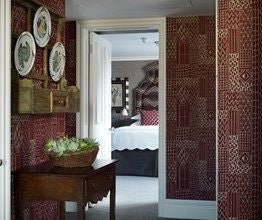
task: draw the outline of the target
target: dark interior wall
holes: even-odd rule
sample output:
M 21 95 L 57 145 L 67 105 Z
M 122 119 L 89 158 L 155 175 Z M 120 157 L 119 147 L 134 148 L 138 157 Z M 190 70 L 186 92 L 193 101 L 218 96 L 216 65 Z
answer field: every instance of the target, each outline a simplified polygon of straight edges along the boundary
M 143 81 L 144 80 L 146 76 L 146 72 L 145 67 L 149 64 L 156 61 L 150 60 L 146 60 L 148 61 L 113 61 L 112 64 L 112 78 L 123 77 L 128 77 L 129 79 L 129 106 L 130 110 L 129 115 L 134 115 L 135 109 L 135 88 L 138 87 L 139 83 Z
M 68 118 L 70 118 L 68 114 L 62 113 L 56 114 L 38 114 L 34 115 L 26 114 L 12 114 L 11 119 L 11 152 L 12 170 L 18 170 L 25 166 L 28 166 L 38 164 L 48 160 L 43 151 L 43 144 L 51 137 L 57 137 L 66 135 L 67 133 L 74 134 L 75 122 L 70 122 Z M 55 220 L 59 219 L 58 212 L 58 206 L 56 202 L 50 201 L 43 201 L 39 202 L 34 202 L 26 203 L 24 207 L 24 219 L 32 219 L 36 220 L 41 219 Z M 12 32 L 18 35 L 27 30 L 31 32 L 33 31 L 29 29 L 30 24 L 27 24 L 27 9 L 14 1 L 12 1 L 12 12 L 11 16 L 12 26 Z M 40 0 L 44 6 L 48 6 L 64 16 L 65 12 L 65 7 L 64 0 L 59 0 L 55 1 L 51 0 Z M 37 46 L 36 59 L 32 70 L 39 75 L 43 75 L 43 49 Z M 74 67 L 71 66 L 70 71 L 66 71 L 66 77 L 70 85 L 75 84 L 75 74 Z M 56 42 L 57 25 L 52 21 L 52 32 L 49 44 L 52 47 Z M 66 44 L 64 26 L 60 32 L 61 36 L 61 41 L 65 46 L 67 52 L 68 50 L 68 45 Z M 70 59 L 66 59 L 66 70 L 68 67 L 68 60 L 74 63 L 73 66 L 75 65 L 74 57 L 70 55 Z M 38 81 L 34 81 L 34 85 L 39 88 L 42 84 Z M 14 219 L 14 206 L 12 209 L 12 219 Z M 14 202 L 14 196 L 12 196 L 12 205 Z M 48 87 L 52 87 L 52 81 Z M 15 44 L 15 39 L 13 41 Z
M 218 26 L 218 71 L 219 81 L 218 85 L 219 95 L 219 150 L 218 154 L 219 160 L 219 169 L 218 219 L 262 219 L 262 183 L 261 185 L 262 155 L 261 147 L 262 139 L 262 83 L 261 64 L 262 34 L 262 0 L 244 1 L 238 1 L 218 0 L 219 15 Z
M 216 156 L 215 139 L 215 16 L 191 16 L 189 17 L 171 17 L 167 18 L 167 49 L 166 53 L 167 57 L 167 80 L 166 108 L 167 106 L 166 119 L 167 130 L 166 155 L 167 160 L 166 169 L 167 175 L 166 179 L 167 199 L 215 200 L 216 193 L 215 189 L 216 185 L 216 167 L 215 160 Z

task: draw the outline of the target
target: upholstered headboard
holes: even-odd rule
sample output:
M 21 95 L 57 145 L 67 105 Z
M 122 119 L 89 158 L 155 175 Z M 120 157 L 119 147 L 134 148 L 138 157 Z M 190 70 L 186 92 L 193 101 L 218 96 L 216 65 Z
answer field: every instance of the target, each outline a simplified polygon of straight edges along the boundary
M 141 84 L 136 89 L 136 112 L 138 112 L 142 110 L 158 110 L 158 72 L 159 66 L 158 61 L 157 61 L 146 66 L 146 69 L 147 75 L 145 80 L 141 82 Z

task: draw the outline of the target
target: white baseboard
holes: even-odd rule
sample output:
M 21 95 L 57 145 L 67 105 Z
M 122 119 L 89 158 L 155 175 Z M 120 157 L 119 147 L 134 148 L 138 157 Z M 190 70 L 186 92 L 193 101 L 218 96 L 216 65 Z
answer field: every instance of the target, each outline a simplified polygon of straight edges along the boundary
M 77 203 L 75 202 L 71 202 L 67 201 L 69 202 L 65 202 L 65 211 L 68 212 L 77 212 Z
M 213 220 L 217 219 L 216 218 L 216 201 L 210 201 L 188 200 L 175 200 L 165 199 L 159 208 L 159 217 L 170 218 L 194 219 Z
M 68 212 L 77 212 L 77 202 L 66 201 L 65 204 L 65 211 Z M 85 210 L 88 210 L 90 204 L 87 204 L 85 208 Z

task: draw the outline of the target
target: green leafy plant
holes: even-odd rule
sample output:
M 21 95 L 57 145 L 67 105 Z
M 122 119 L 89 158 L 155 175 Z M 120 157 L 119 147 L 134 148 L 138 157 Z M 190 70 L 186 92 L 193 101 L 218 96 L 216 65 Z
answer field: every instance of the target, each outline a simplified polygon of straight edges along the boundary
M 99 147 L 99 141 L 98 143 L 95 139 L 89 138 L 79 138 L 73 137 L 69 138 L 67 137 L 64 137 L 60 138 L 56 138 L 58 139 L 51 138 L 48 140 L 44 147 L 45 151 L 48 153 L 50 152 L 55 154 L 59 156 L 63 156 L 64 154 L 68 154 L 77 152 L 87 150 L 94 147 Z

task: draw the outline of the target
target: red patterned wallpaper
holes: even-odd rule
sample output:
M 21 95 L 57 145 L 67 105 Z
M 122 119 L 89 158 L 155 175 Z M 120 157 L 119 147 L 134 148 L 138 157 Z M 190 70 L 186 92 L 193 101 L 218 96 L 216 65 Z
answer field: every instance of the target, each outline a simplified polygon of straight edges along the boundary
M 261 63 L 261 52 L 262 0 L 238 1 L 219 0 L 218 6 L 219 10 L 218 31 L 218 64 L 219 82 L 218 86 L 219 92 L 219 204 L 219 208 L 218 215 L 219 219 L 232 219 L 237 220 L 262 219 L 262 193 L 261 170 L 262 152 L 261 148 L 262 136 L 262 86 Z
M 25 166 L 33 165 L 44 162 L 48 159 L 43 152 L 43 146 L 46 140 L 51 137 L 62 136 L 66 133 L 65 122 L 66 114 L 42 114 L 36 115 L 16 114 L 12 114 L 11 123 L 11 150 L 12 170 L 18 170 Z M 40 202 L 34 202 L 26 203 L 24 210 L 24 219 L 43 220 L 58 220 L 58 207 L 56 202 L 50 201 L 42 201 Z M 26 9 L 22 6 L 12 0 L 12 32 L 19 34 L 26 30 Z M 36 60 L 33 68 L 36 73 L 42 76 L 43 72 L 42 49 L 37 46 Z M 43 4 L 49 6 L 64 15 L 64 0 L 55 1 L 49 0 L 42 0 Z M 36 87 L 42 87 L 41 81 L 36 80 L 34 83 Z M 62 42 L 65 43 L 64 38 L 64 30 L 62 30 Z M 14 204 L 14 194 L 12 197 L 12 204 Z M 12 219 L 14 219 L 14 211 L 12 211 Z M 56 42 L 52 41 L 53 37 L 51 39 L 51 45 Z M 52 83 L 47 87 L 53 87 Z M 54 36 L 53 32 L 51 36 Z
M 167 171 L 166 183 L 167 195 L 167 199 L 215 200 L 215 186 L 216 182 L 215 178 L 216 174 L 215 165 L 215 63 L 215 16 L 195 16 L 193 17 L 171 17 L 167 18 L 167 143 L 167 151 L 166 155 L 167 161 L 166 167 Z
M 40 0 L 38 1 L 42 2 L 42 4 L 51 8 L 59 13 L 59 14 L 64 15 L 65 15 L 65 0 Z
M 67 78 L 68 85 L 76 85 L 76 22 L 74 21 L 69 21 L 71 22 L 66 22 L 65 27 L 65 36 L 66 42 L 65 47 L 67 60 L 65 68 L 66 80 Z M 75 136 L 76 134 L 76 114 L 74 113 L 69 113 L 65 115 L 65 120 L 66 124 L 65 128 L 65 132 L 67 136 Z

